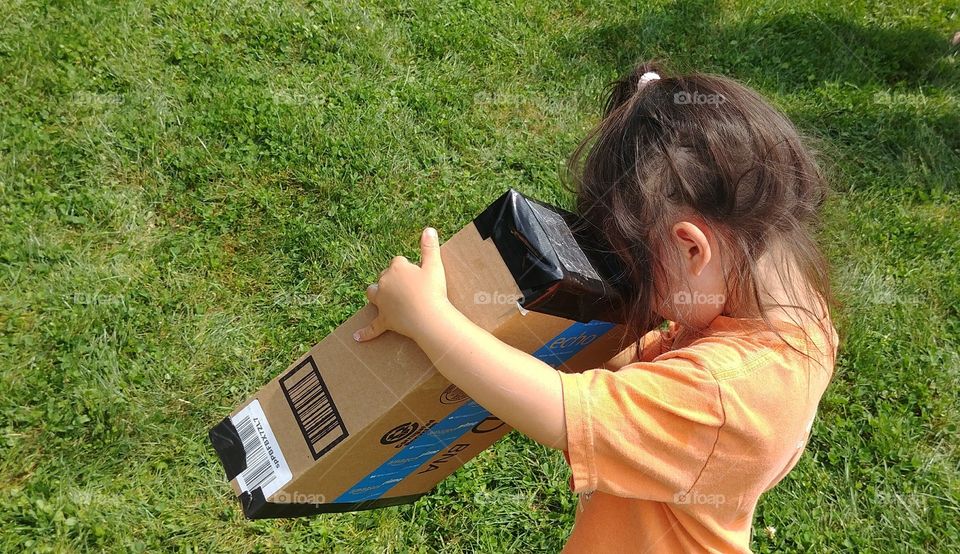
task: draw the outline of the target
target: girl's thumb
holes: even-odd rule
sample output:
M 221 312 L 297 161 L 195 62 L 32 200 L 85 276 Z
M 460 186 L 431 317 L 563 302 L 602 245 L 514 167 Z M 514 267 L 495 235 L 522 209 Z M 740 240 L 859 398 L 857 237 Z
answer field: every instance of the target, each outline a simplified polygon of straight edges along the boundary
M 421 241 L 421 266 L 426 267 L 430 265 L 442 265 L 439 248 L 440 249 L 439 241 L 436 229 L 427 226 L 422 234 Z

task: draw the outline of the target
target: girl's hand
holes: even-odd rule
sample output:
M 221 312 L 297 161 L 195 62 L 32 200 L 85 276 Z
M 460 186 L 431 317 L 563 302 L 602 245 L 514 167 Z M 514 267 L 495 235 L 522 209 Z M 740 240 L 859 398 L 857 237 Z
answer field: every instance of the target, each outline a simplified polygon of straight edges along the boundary
M 361 342 L 375 338 L 389 329 L 413 339 L 441 374 L 502 421 L 544 445 L 562 450 L 567 448 L 562 389 L 559 372 L 542 361 L 505 343 L 473 322 L 449 302 L 436 231 L 426 227 L 421 238 L 421 266 L 413 264 L 398 255 L 380 276 L 378 283 L 367 288 L 367 298 L 378 308 L 378 315 L 370 324 L 354 334 L 355 339 Z
M 370 324 L 354 333 L 355 340 L 362 342 L 376 338 L 388 329 L 414 339 L 417 332 L 428 318 L 437 318 L 452 306 L 447 297 L 445 276 L 440 253 L 439 240 L 435 229 L 427 226 L 421 236 L 421 265 L 417 266 L 402 256 L 395 256 L 388 268 L 381 272 L 378 282 L 367 287 L 366 292 L 367 299 L 378 308 L 378 315 Z

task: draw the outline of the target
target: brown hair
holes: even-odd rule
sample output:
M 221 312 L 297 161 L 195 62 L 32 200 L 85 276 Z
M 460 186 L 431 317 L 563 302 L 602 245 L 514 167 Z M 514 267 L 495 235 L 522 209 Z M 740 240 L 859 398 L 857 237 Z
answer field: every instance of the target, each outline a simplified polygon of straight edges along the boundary
M 815 240 L 820 211 L 829 187 L 809 147 L 787 117 L 749 88 L 723 76 L 699 73 L 668 76 L 657 61 L 638 64 L 627 74 L 611 84 L 602 119 L 572 154 L 567 166 L 567 179 L 576 197 L 575 211 L 590 225 L 594 224 L 623 263 L 627 295 L 623 318 L 640 354 L 642 336 L 663 322 L 653 310 L 662 297 L 657 285 L 665 270 L 664 258 L 671 249 L 664 248 L 671 225 L 691 210 L 704 219 L 719 241 L 728 288 L 726 298 L 760 318 L 783 340 L 768 317 L 757 272 L 757 260 L 775 244 L 786 255 L 777 273 L 792 302 L 772 305 L 810 313 L 817 322 L 823 316 L 803 305 L 802 298 L 816 298 L 825 313 L 835 304 L 828 277 L 828 265 Z M 639 82 L 645 72 L 657 72 L 661 79 Z M 802 283 L 800 291 L 787 284 L 796 280 Z M 831 338 L 830 329 L 824 329 L 828 342 Z M 791 278 L 795 270 L 802 279 Z M 784 339 L 792 349 L 802 352 Z

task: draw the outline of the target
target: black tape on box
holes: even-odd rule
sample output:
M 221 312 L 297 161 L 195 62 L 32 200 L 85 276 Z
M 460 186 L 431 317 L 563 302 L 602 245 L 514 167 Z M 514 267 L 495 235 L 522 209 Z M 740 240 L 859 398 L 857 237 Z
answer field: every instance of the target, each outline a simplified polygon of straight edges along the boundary
M 513 189 L 509 190 L 473 220 L 482 238 L 491 238 L 523 294 L 521 305 L 526 309 L 584 322 L 595 320 L 623 323 L 620 311 L 624 296 L 623 271 L 619 261 L 604 245 L 603 241 L 573 213 L 529 198 Z
M 227 480 L 230 481 L 246 469 L 246 456 L 242 442 L 236 429 L 229 417 L 224 419 L 209 431 L 208 436 L 213 447 L 220 459 L 225 471 Z
M 390 497 L 356 502 L 338 503 L 276 503 L 266 501 L 261 489 L 257 488 L 251 492 L 243 492 L 239 498 L 245 517 L 251 519 L 290 518 L 329 513 L 340 513 L 367 510 L 412 503 L 430 492 L 397 497 Z

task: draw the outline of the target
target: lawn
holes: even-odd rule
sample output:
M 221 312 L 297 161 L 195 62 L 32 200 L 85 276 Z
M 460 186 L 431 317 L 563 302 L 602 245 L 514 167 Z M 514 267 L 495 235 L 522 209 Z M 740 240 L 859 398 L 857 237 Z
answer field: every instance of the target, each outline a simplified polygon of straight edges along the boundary
M 208 428 L 366 302 L 363 292 L 396 253 L 416 258 L 419 230 L 433 224 L 447 238 L 510 186 L 552 204 L 571 205 L 557 175 L 568 154 L 598 117 L 604 85 L 639 58 L 664 57 L 676 71 L 701 70 L 730 75 L 761 91 L 817 141 L 834 188 L 822 236 L 843 307 L 836 317 L 843 340 L 835 380 L 822 403 L 806 455 L 783 483 L 760 500 L 751 547 L 757 551 L 960 551 L 960 67 L 951 38 L 960 28 L 958 5 L 953 1 L 836 3 L 816 0 L 729 2 L 433 2 L 346 4 L 338 2 L 243 0 L 40 1 L 4 0 L 0 10 L 0 551 L 539 551 L 557 551 L 571 529 L 575 505 L 562 456 L 513 433 L 412 506 L 291 520 L 245 521 L 205 435 Z

